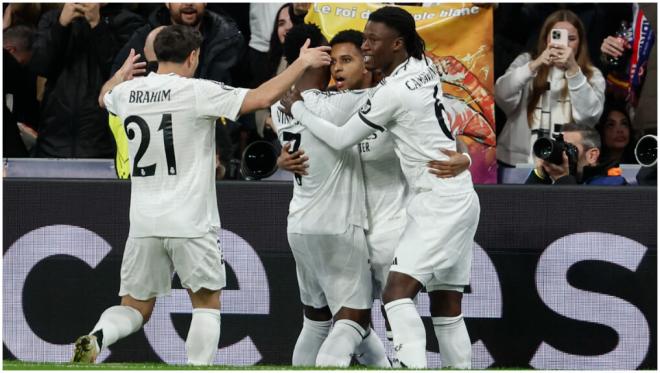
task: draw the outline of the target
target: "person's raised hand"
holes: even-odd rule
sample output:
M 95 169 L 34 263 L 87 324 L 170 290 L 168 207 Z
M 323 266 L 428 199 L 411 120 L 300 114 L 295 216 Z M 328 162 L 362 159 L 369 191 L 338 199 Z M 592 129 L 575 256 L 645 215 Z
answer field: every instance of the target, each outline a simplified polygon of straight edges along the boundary
M 298 58 L 303 62 L 306 68 L 316 68 L 325 66 L 329 66 L 331 62 L 331 57 L 330 55 L 331 47 L 327 46 L 321 46 L 314 48 L 309 48 L 310 43 L 310 39 L 307 39 L 304 44 L 300 49 L 300 53 Z
M 80 17 L 84 17 L 84 14 L 79 4 L 73 3 L 65 3 L 60 14 L 59 18 L 59 22 L 61 26 L 66 27 L 76 18 Z
M 550 44 L 551 56 L 551 60 L 553 65 L 567 71 L 571 76 L 576 74 L 579 67 L 575 59 L 574 52 L 571 47 L 560 44 Z
M 100 8 L 101 4 L 97 3 L 79 3 L 78 8 L 82 13 L 92 28 L 96 27 L 100 21 Z
M 534 60 L 530 61 L 529 66 L 529 67 L 532 72 L 532 73 L 536 73 L 542 66 L 549 66 L 552 64 L 550 47 L 549 46 Z
M 605 54 L 615 58 L 619 58 L 627 47 L 627 43 L 623 39 L 613 36 L 607 36 L 603 41 L 600 48 L 601 52 Z

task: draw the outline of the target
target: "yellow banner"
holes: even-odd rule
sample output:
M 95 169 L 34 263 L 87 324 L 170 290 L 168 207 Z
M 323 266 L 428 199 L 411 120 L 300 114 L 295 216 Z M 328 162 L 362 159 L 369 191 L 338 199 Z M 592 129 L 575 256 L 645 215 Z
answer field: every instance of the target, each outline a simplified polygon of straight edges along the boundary
M 497 183 L 497 166 L 495 156 L 495 132 L 493 82 L 494 65 L 493 58 L 493 15 L 491 6 L 477 6 L 471 3 L 455 3 L 428 7 L 400 6 L 415 17 L 418 32 L 425 42 L 428 56 L 434 60 L 442 75 L 443 84 L 444 102 L 450 117 L 452 131 L 461 135 L 461 140 L 468 145 L 472 161 L 471 171 L 474 183 Z M 384 5 L 374 3 L 314 3 L 305 19 L 306 22 L 317 24 L 321 29 L 325 37 L 329 40 L 340 31 L 348 29 L 363 31 L 370 13 Z

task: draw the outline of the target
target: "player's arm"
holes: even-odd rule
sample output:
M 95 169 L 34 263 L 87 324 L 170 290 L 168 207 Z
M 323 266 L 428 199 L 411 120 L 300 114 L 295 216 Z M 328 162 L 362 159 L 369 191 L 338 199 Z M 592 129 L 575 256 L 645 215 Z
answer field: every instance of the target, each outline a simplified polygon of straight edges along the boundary
M 132 79 L 136 75 L 140 75 L 146 73 L 146 62 L 138 62 L 141 54 L 136 54 L 134 49 L 131 49 L 129 55 L 120 69 L 115 73 L 113 77 L 104 84 L 101 90 L 98 100 L 100 107 L 105 108 L 106 106 L 104 100 L 106 93 L 112 90 L 116 86 L 121 83 Z
M 325 46 L 314 48 L 308 48 L 310 43 L 309 38 L 301 48 L 299 57 L 286 69 L 283 72 L 252 90 L 247 93 L 240 109 L 239 114 L 243 114 L 270 107 L 300 78 L 307 68 L 316 68 L 330 65 L 331 59 L 329 52 L 331 47 Z
M 303 102 L 299 92 L 294 91 L 282 100 L 285 111 L 289 110 L 294 118 L 298 120 L 316 136 L 321 139 L 332 148 L 339 150 L 345 149 L 358 143 L 370 135 L 376 130 L 383 132 L 385 128 L 377 123 L 387 124 L 394 118 L 399 106 L 399 96 L 391 86 L 383 86 L 367 101 L 360 110 L 349 118 L 344 125 L 338 126 L 333 123 L 318 116 L 309 110 Z
M 373 133 L 374 129 L 363 122 L 361 118 L 357 114 L 352 116 L 345 125 L 339 127 L 335 124 L 316 115 L 306 108 L 303 101 L 295 101 L 291 107 L 291 113 L 293 117 L 302 123 L 317 137 L 336 150 L 342 150 L 355 145 Z

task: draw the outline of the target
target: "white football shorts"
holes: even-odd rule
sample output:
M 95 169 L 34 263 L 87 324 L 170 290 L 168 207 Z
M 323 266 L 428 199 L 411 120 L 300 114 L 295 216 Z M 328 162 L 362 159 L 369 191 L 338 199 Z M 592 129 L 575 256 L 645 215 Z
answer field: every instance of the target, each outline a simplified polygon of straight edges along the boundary
M 393 261 L 395 250 L 398 245 L 401 235 L 405 227 L 405 221 L 401 221 L 403 223 L 384 230 L 372 231 L 367 232 L 366 239 L 368 245 L 371 264 L 373 295 L 373 299 L 381 299 L 383 290 L 385 286 L 390 269 Z
M 173 272 L 177 273 L 183 287 L 195 292 L 202 288 L 210 290 L 220 290 L 226 286 L 226 275 L 223 255 L 216 230 L 212 230 L 202 237 L 189 238 L 143 237 L 128 237 L 121 266 L 121 280 L 119 296 L 129 295 L 137 300 L 145 300 L 170 294 Z
M 305 305 L 317 308 L 328 306 L 334 316 L 343 307 L 355 309 L 370 309 L 373 301 L 372 295 L 371 276 L 368 251 L 363 228 L 350 226 L 345 233 L 336 235 L 321 235 L 289 233 L 288 239 L 295 261 L 301 302 Z
M 431 191 L 421 192 L 412 197 L 407 208 L 407 224 L 395 252 L 395 257 L 390 270 L 406 274 L 416 279 L 430 292 L 436 290 L 453 290 L 462 291 L 463 287 L 469 284 L 474 236 L 478 225 L 480 210 L 479 198 L 473 190 L 465 193 L 454 195 L 438 195 Z

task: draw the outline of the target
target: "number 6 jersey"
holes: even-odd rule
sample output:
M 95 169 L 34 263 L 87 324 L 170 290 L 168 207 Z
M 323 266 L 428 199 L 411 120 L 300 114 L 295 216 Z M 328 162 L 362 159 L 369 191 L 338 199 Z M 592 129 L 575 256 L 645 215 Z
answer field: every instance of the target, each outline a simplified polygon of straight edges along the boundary
M 220 116 L 235 120 L 248 90 L 230 87 L 218 82 L 198 79 L 185 78 L 175 74 L 161 74 L 151 73 L 146 77 L 136 78 L 118 85 L 103 97 L 107 109 L 121 119 L 128 138 L 131 180 L 130 228 L 129 237 L 201 237 L 211 229 L 220 227 L 215 184 L 215 122 Z

